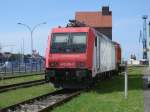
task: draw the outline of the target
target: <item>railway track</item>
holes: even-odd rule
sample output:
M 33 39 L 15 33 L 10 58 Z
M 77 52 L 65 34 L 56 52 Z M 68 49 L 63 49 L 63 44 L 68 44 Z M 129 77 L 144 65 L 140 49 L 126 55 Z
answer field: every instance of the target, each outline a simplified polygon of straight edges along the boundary
M 2 78 L 2 77 L 0 78 L 4 80 L 9 79 L 18 78 L 31 76 L 38 75 L 44 75 L 46 73 L 36 73 L 34 74 L 27 75 L 23 75 L 11 76 L 7 76 L 6 78 L 6 76 Z
M 41 79 L 43 80 L 38 80 L 26 82 L 20 83 L 9 85 L 4 86 L 0 86 L 0 93 L 5 92 L 10 90 L 14 90 L 15 89 L 28 87 L 32 86 L 39 85 L 46 83 L 45 79 Z
M 14 105 L 1 109 L 0 108 L 0 112 L 41 112 L 50 111 L 55 107 L 60 105 L 67 101 L 71 100 L 74 97 L 80 94 L 81 92 L 81 90 L 72 90 L 62 89 L 64 90 L 59 90 L 54 92 L 43 95 L 32 99 L 30 99 L 26 101 L 24 101 Z

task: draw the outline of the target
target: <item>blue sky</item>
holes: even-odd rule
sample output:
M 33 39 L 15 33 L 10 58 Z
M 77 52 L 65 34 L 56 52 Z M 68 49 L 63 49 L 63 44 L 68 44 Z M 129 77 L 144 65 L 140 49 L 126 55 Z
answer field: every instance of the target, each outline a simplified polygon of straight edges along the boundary
M 25 46 L 25 53 L 30 53 L 30 35 L 28 30 L 24 26 L 17 25 L 18 21 L 29 25 L 32 27 L 37 24 L 43 22 L 47 22 L 47 25 L 42 25 L 36 29 L 33 35 L 34 41 L 34 46 L 43 56 L 45 53 L 46 44 L 47 40 L 47 36 L 50 31 L 51 27 L 56 27 L 60 25 L 66 25 L 67 21 L 74 18 L 74 13 L 77 11 L 99 11 L 103 5 L 109 5 L 109 0 L 1 0 L 0 3 L 0 42 L 2 46 L 9 45 L 15 45 L 12 52 L 20 52 L 21 48 L 22 41 L 24 38 Z M 113 11 L 113 40 L 120 42 L 123 50 L 123 57 L 128 58 L 131 53 L 135 53 L 139 57 L 141 57 L 142 52 L 142 47 L 139 43 L 139 32 L 142 27 L 142 21 L 141 17 L 146 14 L 150 17 L 150 0 L 110 0 L 110 9 Z M 3 47 L 2 51 L 11 51 L 13 48 L 7 47 Z

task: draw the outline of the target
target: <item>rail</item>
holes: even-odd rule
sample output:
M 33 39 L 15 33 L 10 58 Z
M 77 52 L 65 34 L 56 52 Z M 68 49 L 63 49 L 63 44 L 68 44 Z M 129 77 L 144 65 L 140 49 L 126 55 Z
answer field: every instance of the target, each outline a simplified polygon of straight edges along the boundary
M 0 86 L 0 93 L 12 90 L 20 88 L 31 87 L 31 86 L 40 85 L 46 83 L 45 79 L 41 79 L 43 80 L 38 80 L 26 82 L 20 83 L 9 85 L 4 86 Z
M 1 109 L 0 112 L 39 112 L 50 111 L 55 107 L 60 105 L 70 100 L 74 97 L 78 95 L 83 91 L 79 90 L 72 90 L 62 89 L 64 90 L 59 90 L 54 92 L 39 96 L 35 98 L 27 100 L 28 101 L 24 101 L 14 105 Z
M 2 80 L 9 79 L 18 78 L 31 76 L 38 75 L 44 75 L 46 73 L 35 73 L 33 74 L 26 75 L 22 75 L 10 76 L 6 76 L 1 78 Z

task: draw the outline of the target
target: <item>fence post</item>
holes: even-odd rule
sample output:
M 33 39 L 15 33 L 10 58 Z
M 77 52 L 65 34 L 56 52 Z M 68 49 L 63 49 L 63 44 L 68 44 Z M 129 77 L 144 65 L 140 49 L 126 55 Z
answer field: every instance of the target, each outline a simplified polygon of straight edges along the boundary
M 13 62 L 12 65 L 11 69 L 12 67 L 12 75 L 13 73 Z
M 20 72 L 20 60 L 19 62 L 19 74 Z
M 26 72 L 26 61 L 25 63 L 25 74 Z
M 6 64 L 5 62 L 4 72 L 5 70 L 5 76 L 7 71 L 6 68 Z
M 41 71 L 41 62 L 42 64 L 41 58 L 39 63 L 40 65 L 40 73 Z
M 36 61 L 36 73 L 37 71 L 37 65 L 38 63 Z
M 123 82 L 125 82 L 124 86 L 125 85 L 124 89 L 126 90 L 124 90 L 125 94 L 124 92 L 125 96 L 125 99 L 129 98 L 128 97 L 128 72 L 127 63 L 125 63 L 125 72 L 124 73 L 125 81 Z
M 30 64 L 31 72 L 32 73 L 33 66 L 32 63 L 33 59 Z

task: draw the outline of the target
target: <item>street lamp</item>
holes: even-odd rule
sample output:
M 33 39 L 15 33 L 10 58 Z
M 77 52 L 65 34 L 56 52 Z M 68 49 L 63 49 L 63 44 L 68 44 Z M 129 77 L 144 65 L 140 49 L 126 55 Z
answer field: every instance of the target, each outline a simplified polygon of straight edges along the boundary
M 149 23 L 149 38 L 150 36 L 150 21 Z
M 149 39 L 147 40 L 149 40 L 148 44 L 149 48 L 149 69 L 150 67 L 150 21 L 149 24 Z
M 43 23 L 36 24 L 32 29 L 29 25 L 22 23 L 18 23 L 16 24 L 21 25 L 25 27 L 30 31 L 31 41 L 31 56 L 33 52 L 33 33 L 35 29 L 39 26 L 43 24 L 46 24 L 46 22 L 41 22 Z

